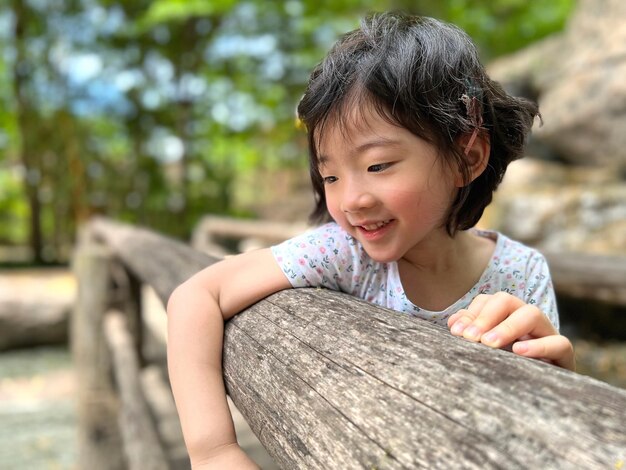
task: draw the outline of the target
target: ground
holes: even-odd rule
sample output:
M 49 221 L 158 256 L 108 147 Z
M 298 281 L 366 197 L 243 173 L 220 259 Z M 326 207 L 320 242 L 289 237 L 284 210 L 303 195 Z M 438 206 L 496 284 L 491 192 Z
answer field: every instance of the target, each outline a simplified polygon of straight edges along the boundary
M 0 468 L 20 470 L 33 469 L 73 469 L 76 456 L 75 436 L 74 377 L 69 353 L 65 346 L 57 346 L 17 350 L 1 353 L 0 359 Z

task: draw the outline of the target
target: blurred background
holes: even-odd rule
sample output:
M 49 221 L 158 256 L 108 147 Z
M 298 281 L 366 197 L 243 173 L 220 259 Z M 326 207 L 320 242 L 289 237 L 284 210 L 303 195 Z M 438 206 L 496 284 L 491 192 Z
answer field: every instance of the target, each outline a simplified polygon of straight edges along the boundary
M 545 3 L 514 1 L 310 1 L 178 1 L 18 0 L 4 3 L 0 10 L 0 101 L 0 243 L 7 247 L 5 257 L 36 264 L 67 263 L 77 225 L 96 212 L 186 238 L 201 215 L 208 213 L 255 216 L 259 205 L 272 199 L 266 192 L 285 185 L 282 172 L 307 169 L 304 135 L 294 127 L 295 108 L 310 71 L 340 34 L 357 26 L 359 17 L 369 10 L 404 9 L 450 20 L 465 28 L 479 44 L 485 61 L 515 50 L 562 28 L 573 7 L 573 0 L 562 0 Z
M 0 337 L 0 421 L 0 468 L 74 468 L 72 370 L 67 345 L 66 319 L 76 288 L 68 268 L 79 225 L 97 213 L 188 241 L 201 218 L 208 214 L 294 223 L 305 222 L 313 199 L 308 184 L 305 134 L 295 126 L 295 110 L 310 71 L 339 35 L 357 26 L 359 17 L 369 11 L 400 9 L 453 22 L 473 36 L 490 71 L 509 91 L 540 101 L 544 125 L 537 126 L 526 159 L 515 163 L 480 225 L 498 229 L 524 242 L 544 249 L 618 256 L 626 255 L 626 59 L 625 3 L 616 0 L 529 2 L 522 0 L 293 0 L 283 1 L 241 0 L 11 0 L 0 4 L 0 330 L 3 313 L 32 301 L 40 312 L 60 317 L 58 331 L 47 340 L 14 342 L 7 328 Z M 625 388 L 626 384 L 626 314 L 620 302 L 560 298 L 565 332 L 575 339 L 582 371 Z

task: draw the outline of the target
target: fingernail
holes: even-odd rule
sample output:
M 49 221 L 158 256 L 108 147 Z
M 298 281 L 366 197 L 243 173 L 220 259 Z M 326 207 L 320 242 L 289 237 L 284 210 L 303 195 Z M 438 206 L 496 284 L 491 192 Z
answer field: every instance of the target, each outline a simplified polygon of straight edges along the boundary
M 515 344 L 515 348 L 516 352 L 521 354 L 525 353 L 529 351 L 529 346 L 527 342 L 519 342 Z
M 465 338 L 472 340 L 478 340 L 481 334 L 480 330 L 475 325 L 471 325 L 463 331 L 463 334 Z
M 498 338 L 497 334 L 494 332 L 488 332 L 482 336 L 481 341 L 482 342 L 486 344 L 493 344 L 497 342 Z
M 451 333 L 457 335 L 461 335 L 463 332 L 466 326 L 465 324 L 460 321 L 458 321 L 452 326 L 451 331 Z

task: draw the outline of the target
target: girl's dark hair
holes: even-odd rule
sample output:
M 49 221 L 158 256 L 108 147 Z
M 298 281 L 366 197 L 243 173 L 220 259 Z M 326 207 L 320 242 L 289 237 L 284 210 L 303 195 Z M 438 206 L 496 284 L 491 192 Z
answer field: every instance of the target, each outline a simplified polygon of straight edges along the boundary
M 480 60 L 475 46 L 467 34 L 455 26 L 430 18 L 413 16 L 395 12 L 370 15 L 364 19 L 359 28 L 343 36 L 311 74 L 306 91 L 298 106 L 298 116 L 307 128 L 310 156 L 310 173 L 317 203 L 310 219 L 316 222 L 329 221 L 330 216 L 327 210 L 323 183 L 319 170 L 319 141 L 326 124 L 346 126 L 351 112 L 369 108 L 389 122 L 402 127 L 435 145 L 449 164 L 458 166 L 468 184 L 461 188 L 449 211 L 445 225 L 449 234 L 472 227 L 477 223 L 501 180 L 509 163 L 522 156 L 526 138 L 538 113 L 537 105 L 525 99 L 509 96 L 500 85 L 489 78 Z M 477 129 L 488 136 L 491 147 L 487 169 L 473 181 L 469 183 L 470 165 L 457 139 L 463 135 L 470 135 Z

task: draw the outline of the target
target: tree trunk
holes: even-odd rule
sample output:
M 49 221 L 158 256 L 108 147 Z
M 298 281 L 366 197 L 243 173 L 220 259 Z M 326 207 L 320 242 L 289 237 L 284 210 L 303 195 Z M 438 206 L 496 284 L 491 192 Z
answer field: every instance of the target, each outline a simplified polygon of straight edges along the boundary
M 24 181 L 24 190 L 30 210 L 29 219 L 29 243 L 36 263 L 43 263 L 42 252 L 43 242 L 41 224 L 41 205 L 38 193 L 38 185 L 41 175 L 35 164 L 34 145 L 34 139 L 30 132 L 31 126 L 36 125 L 31 121 L 33 117 L 32 107 L 29 101 L 27 81 L 34 67 L 27 58 L 26 45 L 26 34 L 25 29 L 28 15 L 26 3 L 22 0 L 13 0 L 13 12 L 15 17 L 14 26 L 14 39 L 16 54 L 13 70 L 13 86 L 15 98 L 18 127 L 21 140 L 20 155 L 25 172 Z

